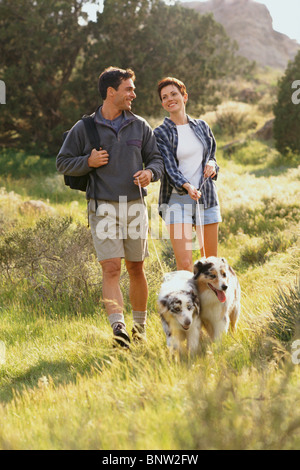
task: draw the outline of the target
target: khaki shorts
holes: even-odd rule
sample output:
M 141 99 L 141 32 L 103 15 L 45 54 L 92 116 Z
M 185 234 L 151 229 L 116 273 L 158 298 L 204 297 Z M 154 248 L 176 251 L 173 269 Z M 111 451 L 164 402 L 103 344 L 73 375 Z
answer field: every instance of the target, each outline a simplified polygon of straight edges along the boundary
M 147 242 L 148 232 L 148 218 L 147 209 L 145 205 L 140 199 L 127 202 L 127 197 L 120 198 L 120 202 L 102 200 L 98 200 L 97 214 L 95 211 L 95 200 L 91 199 L 88 204 L 89 222 L 96 252 L 99 261 L 115 258 L 124 258 L 129 261 L 142 261 L 149 255 Z

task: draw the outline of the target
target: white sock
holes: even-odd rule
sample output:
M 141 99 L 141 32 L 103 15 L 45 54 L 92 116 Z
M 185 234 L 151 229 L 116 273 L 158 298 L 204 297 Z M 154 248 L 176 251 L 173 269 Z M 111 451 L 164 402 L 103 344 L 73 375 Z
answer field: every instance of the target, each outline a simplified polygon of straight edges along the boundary
M 145 326 L 146 325 L 147 315 L 147 310 L 145 311 L 133 311 L 133 319 L 134 323 Z
M 112 313 L 114 314 L 110 314 L 108 317 L 111 326 L 112 328 L 115 323 L 122 323 L 125 327 L 125 322 L 123 313 Z

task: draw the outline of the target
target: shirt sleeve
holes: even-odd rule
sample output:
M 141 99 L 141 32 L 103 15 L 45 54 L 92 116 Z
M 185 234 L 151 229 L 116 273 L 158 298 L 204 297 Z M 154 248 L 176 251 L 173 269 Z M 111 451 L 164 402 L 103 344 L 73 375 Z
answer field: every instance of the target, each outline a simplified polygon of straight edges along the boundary
M 152 170 L 154 176 L 153 181 L 158 181 L 162 176 L 164 172 L 164 165 L 162 156 L 159 149 L 153 132 L 150 126 L 146 125 L 143 144 L 142 153 L 143 161 L 146 169 Z
M 91 154 L 86 152 L 85 143 L 86 139 L 85 138 L 84 124 L 82 121 L 78 121 L 70 130 L 56 158 L 56 166 L 58 171 L 64 175 L 77 176 L 82 176 L 87 174 L 93 170 L 88 164 L 88 159 Z
M 216 151 L 217 147 L 215 138 L 211 129 L 208 125 L 207 123 L 206 123 L 208 135 L 211 140 L 211 146 L 210 150 L 209 161 L 213 161 L 215 163 L 215 167 L 216 175 L 211 179 L 216 180 L 217 180 L 218 175 L 219 171 L 219 167 L 216 160 Z

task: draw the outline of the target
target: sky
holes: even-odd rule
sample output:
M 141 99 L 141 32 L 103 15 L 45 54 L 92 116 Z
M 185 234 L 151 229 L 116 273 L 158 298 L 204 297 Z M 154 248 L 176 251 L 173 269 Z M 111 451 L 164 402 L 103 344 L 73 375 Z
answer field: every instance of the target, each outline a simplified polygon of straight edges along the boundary
M 259 3 L 265 4 L 269 10 L 271 15 L 273 19 L 273 27 L 275 30 L 287 35 L 292 39 L 296 39 L 300 43 L 300 0 L 255 0 Z M 90 5 L 87 9 L 90 15 L 90 19 L 93 20 L 96 18 L 95 12 L 95 8 L 99 8 L 94 5 Z M 102 9 L 103 0 L 99 0 L 98 4 Z M 192 0 L 181 0 L 183 2 L 190 1 Z M 197 0 L 200 1 L 206 1 L 204 0 Z

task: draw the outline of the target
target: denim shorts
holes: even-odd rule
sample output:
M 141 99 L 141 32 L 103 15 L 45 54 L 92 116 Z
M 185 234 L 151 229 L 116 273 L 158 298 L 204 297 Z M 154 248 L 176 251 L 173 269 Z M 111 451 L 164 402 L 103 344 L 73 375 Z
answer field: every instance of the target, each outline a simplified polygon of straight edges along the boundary
M 204 209 L 203 204 L 197 204 L 196 201 L 192 200 L 189 195 L 180 195 L 176 193 L 172 193 L 166 210 L 163 214 L 163 218 L 166 224 L 166 225 L 179 224 L 206 225 L 223 222 L 222 221 L 219 204 L 210 208 Z

